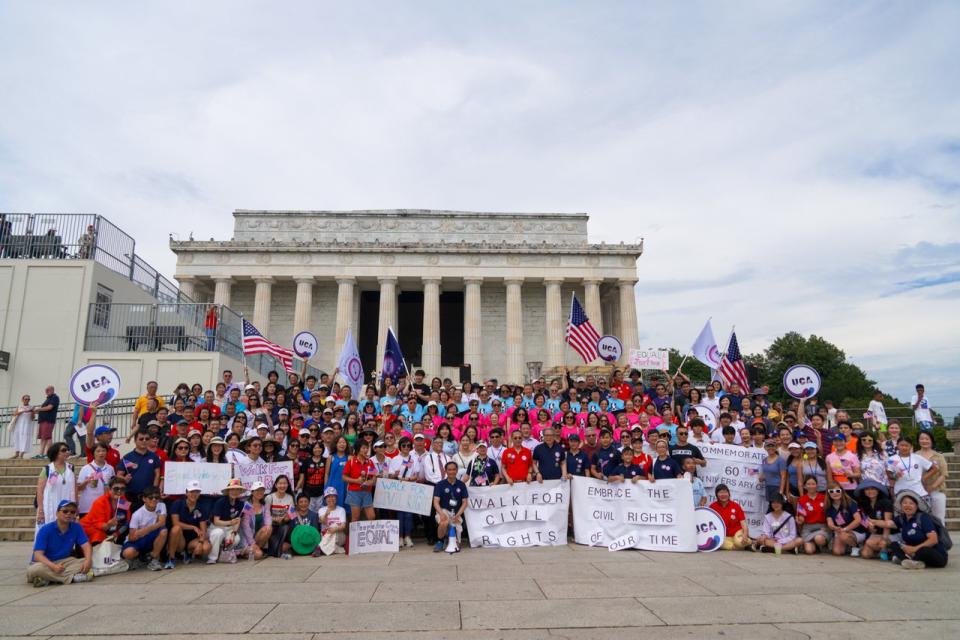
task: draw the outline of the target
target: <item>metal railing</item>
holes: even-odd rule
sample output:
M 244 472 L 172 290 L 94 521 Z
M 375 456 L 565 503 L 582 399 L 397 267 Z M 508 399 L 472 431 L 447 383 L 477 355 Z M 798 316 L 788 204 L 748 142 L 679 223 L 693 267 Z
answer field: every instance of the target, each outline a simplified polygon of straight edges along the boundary
M 117 398 L 108 405 L 97 410 L 96 426 L 109 425 L 118 428 L 115 438 L 125 437 L 129 434 L 132 412 L 137 398 Z M 64 437 L 64 432 L 74 413 L 75 403 L 71 402 L 61 402 L 57 414 L 57 418 L 54 430 L 53 441 L 62 441 Z M 16 407 L 2 407 L 0 411 L 0 425 L 6 426 L 10 424 L 13 418 Z M 0 448 L 13 446 L 13 431 L 5 428 L 0 431 Z M 78 433 L 85 435 L 86 423 L 82 423 L 77 426 Z M 33 440 L 36 440 L 36 431 L 33 435 Z
M 65 260 L 70 259 L 92 259 L 115 272 L 123 275 L 162 302 L 192 302 L 176 285 L 135 254 L 135 240 L 102 216 L 94 214 L 36 213 L 0 213 L 0 258 Z
M 90 303 L 84 345 L 84 351 L 131 352 L 158 352 L 162 351 L 185 352 L 218 352 L 238 361 L 243 361 L 241 316 L 227 306 L 192 303 L 156 304 L 105 303 Z M 281 362 L 270 355 L 259 354 L 246 357 L 248 369 L 265 376 L 271 369 L 283 373 Z M 306 374 L 321 375 L 319 369 L 308 365 Z M 294 368 L 298 373 L 302 371 L 302 361 L 294 360 Z M 211 323 L 213 329 L 207 330 L 208 316 L 212 313 Z

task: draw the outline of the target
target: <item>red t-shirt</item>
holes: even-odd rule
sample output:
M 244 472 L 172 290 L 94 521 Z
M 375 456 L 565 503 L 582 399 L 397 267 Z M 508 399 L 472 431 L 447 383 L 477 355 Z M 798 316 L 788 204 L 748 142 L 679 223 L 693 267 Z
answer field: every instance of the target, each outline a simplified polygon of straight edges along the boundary
M 200 410 L 204 408 L 208 409 L 210 417 L 214 417 L 219 418 L 221 415 L 221 411 L 220 407 L 214 404 L 201 403 L 195 407 L 195 415 L 199 416 Z
M 725 507 L 721 505 L 719 501 L 716 501 L 710 505 L 710 508 L 718 512 L 726 524 L 726 536 L 732 536 L 742 529 L 741 522 L 747 519 L 740 505 L 730 499 Z
M 527 476 L 532 464 L 532 455 L 530 450 L 522 446 L 519 452 L 512 448 L 505 450 L 502 455 L 501 461 L 501 465 L 504 469 L 514 481 L 526 481 Z
M 643 469 L 644 474 L 650 475 L 653 463 L 653 458 L 645 453 L 638 454 L 634 453 L 632 464 L 639 466 Z
M 358 457 L 351 457 L 345 465 L 342 473 L 343 477 L 361 478 L 377 476 L 377 469 L 373 462 L 368 458 L 365 462 L 361 463 Z M 348 483 L 347 487 L 348 491 L 372 491 L 372 486 L 361 486 L 360 484 Z
M 813 499 L 805 494 L 799 498 L 797 507 L 798 515 L 804 515 L 804 524 L 826 524 L 826 517 L 825 513 L 826 499 L 824 493 L 818 493 Z

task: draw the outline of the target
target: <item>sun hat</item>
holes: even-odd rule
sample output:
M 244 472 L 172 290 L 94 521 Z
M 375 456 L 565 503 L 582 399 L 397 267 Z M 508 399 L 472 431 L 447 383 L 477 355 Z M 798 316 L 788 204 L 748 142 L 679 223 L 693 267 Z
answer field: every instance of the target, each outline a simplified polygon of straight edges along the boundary
M 918 504 L 918 512 L 929 513 L 930 509 L 929 504 L 915 492 L 911 490 L 904 490 L 896 494 L 895 501 L 896 512 L 901 514 L 902 510 L 901 504 L 903 499 L 909 497 L 913 499 Z
M 298 555 L 310 555 L 314 551 L 321 541 L 321 536 L 319 531 L 314 526 L 308 525 L 299 525 L 294 527 L 290 534 L 290 540 L 293 551 Z
M 239 478 L 235 478 L 230 480 L 226 486 L 221 491 L 221 493 L 226 494 L 232 490 L 240 490 L 244 492 L 247 491 Z
M 870 488 L 876 489 L 885 497 L 889 496 L 888 488 L 880 483 L 869 479 L 861 481 L 855 491 L 855 495 L 859 498 L 864 490 Z

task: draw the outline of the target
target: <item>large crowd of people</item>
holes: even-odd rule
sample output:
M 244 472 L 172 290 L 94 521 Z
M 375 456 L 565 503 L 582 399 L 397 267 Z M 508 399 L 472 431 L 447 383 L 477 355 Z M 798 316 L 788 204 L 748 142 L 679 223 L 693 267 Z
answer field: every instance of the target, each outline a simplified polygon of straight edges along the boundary
M 213 389 L 182 383 L 167 397 L 150 381 L 129 418 L 131 450 L 123 456 L 113 443 L 116 427 L 97 423 L 97 404 L 77 410 L 73 422 L 88 464 L 75 471 L 69 461 L 76 444 L 51 443 L 37 486 L 37 537 L 28 577 L 36 586 L 89 580 L 96 546 L 109 542 L 129 568 L 174 569 L 178 562 L 235 562 L 239 559 L 344 553 L 351 520 L 398 519 L 402 548 L 410 548 L 421 537 L 437 551 L 443 550 L 448 530 L 462 536 L 470 488 L 586 476 L 612 483 L 681 478 L 691 481 L 696 506 L 711 506 L 727 523 L 723 548 L 784 553 L 828 553 L 888 560 L 910 569 L 946 566 L 948 541 L 944 532 L 946 464 L 925 428 L 915 442 L 901 436 L 901 426 L 874 408 L 862 423 L 827 401 L 773 401 L 762 388 L 748 392 L 716 382 L 697 389 L 682 374 L 653 376 L 644 383 L 639 372 L 612 369 L 610 375 L 570 376 L 513 386 L 489 379 L 480 384 L 425 377 L 424 372 L 367 386 L 358 393 L 328 377 L 269 374 L 266 384 L 235 380 L 230 370 Z M 709 496 L 697 472 L 707 464 L 699 447 L 713 442 L 765 451 L 761 472 L 769 508 L 760 531 L 751 531 L 745 513 L 722 484 Z M 205 494 L 198 483 L 189 484 L 181 496 L 165 490 L 165 465 L 170 462 L 243 463 L 292 461 L 293 474 L 276 477 L 269 490 L 261 483 L 245 488 L 235 476 L 218 495 Z M 374 509 L 372 497 L 378 477 L 432 485 L 434 510 L 430 516 Z M 712 430 L 697 411 L 705 405 L 717 416 Z M 52 388 L 42 408 L 50 412 Z

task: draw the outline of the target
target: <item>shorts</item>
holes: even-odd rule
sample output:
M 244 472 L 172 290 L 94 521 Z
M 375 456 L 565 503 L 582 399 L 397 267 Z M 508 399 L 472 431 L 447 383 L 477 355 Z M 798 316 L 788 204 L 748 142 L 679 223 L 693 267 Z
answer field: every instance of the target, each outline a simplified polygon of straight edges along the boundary
M 862 545 L 866 538 L 867 537 L 865 532 L 852 531 L 853 535 L 854 535 L 858 545 Z
M 134 541 L 128 541 L 123 544 L 123 549 L 132 548 L 136 549 L 140 555 L 142 554 L 151 552 L 154 544 L 162 529 L 158 529 L 145 536 Z
M 53 422 L 44 422 L 42 421 L 38 423 L 38 436 L 40 440 L 48 440 L 52 439 L 55 423 Z
M 814 542 L 814 538 L 818 535 L 823 535 L 828 543 L 833 536 L 825 524 L 821 523 L 817 523 L 815 524 L 804 524 L 801 529 L 800 536 L 805 543 L 810 542 Z
M 189 543 L 198 538 L 198 534 L 195 531 L 183 529 L 182 533 L 185 545 L 189 545 Z
M 345 499 L 345 504 L 348 506 L 360 508 L 367 508 L 373 506 L 373 497 L 371 492 L 367 491 L 362 491 L 348 490 Z
M 775 497 L 780 496 L 780 490 L 779 486 L 765 486 L 765 495 L 768 503 L 772 501 Z

